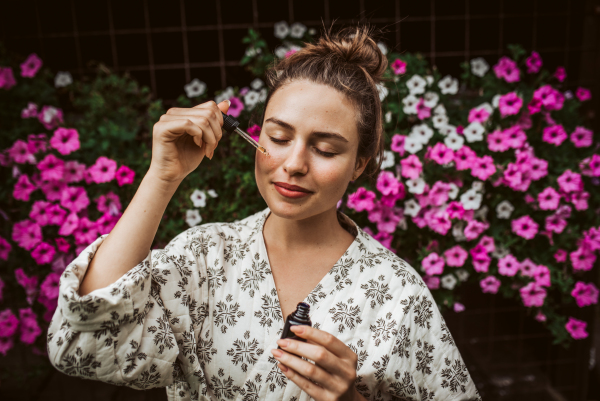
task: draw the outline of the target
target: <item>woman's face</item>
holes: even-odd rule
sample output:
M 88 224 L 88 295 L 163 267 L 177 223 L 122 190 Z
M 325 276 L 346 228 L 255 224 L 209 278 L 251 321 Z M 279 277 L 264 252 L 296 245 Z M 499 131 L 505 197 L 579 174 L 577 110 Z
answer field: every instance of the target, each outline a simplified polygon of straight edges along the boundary
M 304 80 L 289 83 L 278 89 L 271 97 L 267 106 L 259 142 L 268 151 L 269 157 L 257 151 L 255 166 L 255 172 L 258 189 L 272 212 L 277 216 L 297 220 L 308 218 L 334 208 L 345 192 L 349 182 L 363 171 L 368 160 L 361 159 L 357 166 L 356 160 L 359 138 L 356 123 L 356 113 L 354 107 L 344 95 L 330 87 Z M 303 187 L 307 192 L 290 191 L 284 188 L 285 184 Z

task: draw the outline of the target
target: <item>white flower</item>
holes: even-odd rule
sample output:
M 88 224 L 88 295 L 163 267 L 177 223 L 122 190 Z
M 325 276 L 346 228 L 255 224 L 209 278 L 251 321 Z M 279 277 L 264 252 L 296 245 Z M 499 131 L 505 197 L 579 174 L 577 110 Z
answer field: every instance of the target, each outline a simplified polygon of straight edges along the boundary
M 188 209 L 186 212 L 186 218 L 185 220 L 187 224 L 191 227 L 193 227 L 197 225 L 202 221 L 202 217 L 200 215 L 198 210 L 196 209 Z
M 316 29 L 314 28 L 310 28 L 308 31 L 310 35 L 315 35 L 316 33 Z
M 267 96 L 267 90 L 266 88 L 262 88 L 259 93 L 259 100 L 260 102 L 264 102 L 266 100 Z
M 458 221 L 452 228 L 452 234 L 456 241 L 459 242 L 464 241 L 466 240 L 466 236 L 464 235 L 465 221 Z
M 458 136 L 457 129 L 454 125 L 448 124 L 446 124 L 438 129 L 441 135 L 447 136 L 451 134 L 457 134 Z
M 409 192 L 417 194 L 422 194 L 424 190 L 425 186 L 425 181 L 420 177 L 416 179 L 410 179 L 406 180 L 406 182 Z
M 447 113 L 445 108 L 443 104 L 441 102 L 439 105 L 434 108 L 433 113 L 435 115 L 446 115 Z
M 455 151 L 456 151 L 462 148 L 464 144 L 464 137 L 456 133 L 452 133 L 448 135 L 447 135 L 445 139 L 444 140 L 444 144 L 449 148 Z
M 409 135 L 405 139 L 404 147 L 406 151 L 407 151 L 412 154 L 414 154 L 421 150 L 423 148 L 423 144 L 420 140 L 419 138 L 416 138 Z
M 218 196 L 218 195 L 214 189 L 209 189 L 207 192 L 207 194 L 213 198 L 219 197 Z
M 194 78 L 191 82 L 184 86 L 184 89 L 188 98 L 191 98 L 196 97 L 201 95 L 205 92 L 207 85 L 202 80 L 201 82 L 198 78 Z
M 413 126 L 409 135 L 421 141 L 423 145 L 427 144 L 432 137 L 435 132 L 425 123 Z
M 279 58 L 283 59 L 284 58 L 286 53 L 290 50 L 287 46 L 285 46 L 281 45 L 283 46 L 278 46 L 274 51 L 275 55 Z
M 417 111 L 416 106 L 419 100 L 417 97 L 411 94 L 403 98 L 402 101 L 404 105 L 403 110 L 405 114 L 417 114 Z
M 414 95 L 416 94 L 420 94 L 424 93 L 427 82 L 425 79 L 420 76 L 416 74 L 415 73 L 406 83 L 406 84 L 409 90 L 410 94 Z
M 380 101 L 383 101 L 388 94 L 389 92 L 388 88 L 382 83 L 379 83 L 378 85 L 377 83 L 377 87 L 379 95 Z
M 386 123 L 390 123 L 391 121 L 392 116 L 392 112 L 390 111 L 389 111 L 385 113 L 385 121 Z
M 496 208 L 497 216 L 500 219 L 508 219 L 514 210 L 514 206 L 507 200 L 504 200 L 498 204 Z
M 428 87 L 429 86 L 432 85 L 434 81 L 434 77 L 431 75 L 426 75 L 425 78 L 427 82 Z
M 206 192 L 198 189 L 197 189 L 192 193 L 191 197 L 190 197 L 194 205 L 194 207 L 205 207 L 206 205 Z
M 437 83 L 440 89 L 442 94 L 456 94 L 458 91 L 458 80 L 454 78 L 453 78 L 449 75 L 447 75 Z
M 274 36 L 280 39 L 283 39 L 290 33 L 290 29 L 286 21 L 280 21 L 280 22 L 274 24 Z
M 434 115 L 432 119 L 433 124 L 435 128 L 439 129 L 443 127 L 448 124 L 449 120 L 447 116 L 443 114 L 439 114 L 441 115 Z
M 455 286 L 458 281 L 452 274 L 447 274 L 443 276 L 442 277 L 440 281 L 441 286 L 447 289 L 452 290 Z
M 474 180 L 471 186 L 471 188 L 475 190 L 475 191 L 482 192 L 484 188 L 483 182 L 479 180 Z
M 492 100 L 492 104 L 494 108 L 498 108 L 499 104 L 499 100 L 501 96 L 502 95 L 498 94 L 494 96 Z
M 294 38 L 302 38 L 307 29 L 306 26 L 301 23 L 297 22 L 296 22 L 291 25 L 290 30 L 290 35 Z
M 407 219 L 403 216 L 402 216 L 397 225 L 397 227 L 403 230 L 407 230 Z
M 388 49 L 384 42 L 378 42 L 377 45 L 383 54 L 383 55 L 387 55 L 388 51 Z
M 481 57 L 477 57 L 479 58 L 475 58 L 470 61 L 471 68 L 471 72 L 475 75 L 482 78 L 489 69 L 489 66 L 485 59 Z
M 390 151 L 384 150 L 383 155 L 383 159 L 381 167 L 381 169 L 386 169 L 395 165 L 394 154 L 394 152 Z
M 459 269 L 455 272 L 459 279 L 459 280 L 464 282 L 465 281 L 468 279 L 469 275 L 468 271 L 467 271 L 463 269 Z
M 501 259 L 508 255 L 510 252 L 510 250 L 501 246 L 496 246 L 494 251 L 491 252 L 491 256 L 498 259 Z
M 439 96 L 437 93 L 428 91 L 424 94 L 423 98 L 424 100 L 424 104 L 426 107 L 433 108 L 437 105 L 439 100 Z
M 214 99 L 217 104 L 225 100 L 227 100 L 231 98 L 234 94 L 233 87 L 229 86 L 218 95 Z
M 250 84 L 251 88 L 255 90 L 259 90 L 264 84 L 264 82 L 259 78 L 255 78 Z
M 450 190 L 448 193 L 449 198 L 451 199 L 455 199 L 457 196 L 459 191 L 459 187 L 454 183 L 450 183 Z
M 410 199 L 410 200 L 404 202 L 404 214 L 413 217 L 415 217 L 418 213 L 420 211 L 421 207 L 418 202 L 414 199 Z
M 475 212 L 473 216 L 473 217 L 477 219 L 478 218 L 484 221 L 487 221 L 487 215 L 489 211 L 489 208 L 486 206 L 488 205 L 484 205 L 476 211 Z
M 58 113 L 58 109 L 52 106 L 48 106 L 43 112 L 42 119 L 44 122 L 49 123 L 53 120 L 52 119 L 56 117 Z
M 470 124 L 464 129 L 463 134 L 468 142 L 474 142 L 483 140 L 483 134 L 485 131 L 484 127 L 480 123 L 475 121 Z
M 71 76 L 70 72 L 58 72 L 56 76 L 55 77 L 55 86 L 56 88 L 63 87 L 67 86 L 73 82 L 72 76 Z
M 253 47 L 248 47 L 245 52 L 245 56 L 250 57 L 254 57 L 257 53 L 256 49 Z
M 258 102 L 260 97 L 259 93 L 253 90 L 249 90 L 244 96 L 244 102 L 248 109 L 251 111 Z
M 573 98 L 573 94 L 572 91 L 568 90 L 564 92 L 564 97 L 567 99 L 571 99 Z
M 464 210 L 474 210 L 478 209 L 481 205 L 482 198 L 482 194 L 478 192 L 473 189 L 469 189 L 469 190 L 462 194 L 460 198 L 461 204 L 462 202 Z

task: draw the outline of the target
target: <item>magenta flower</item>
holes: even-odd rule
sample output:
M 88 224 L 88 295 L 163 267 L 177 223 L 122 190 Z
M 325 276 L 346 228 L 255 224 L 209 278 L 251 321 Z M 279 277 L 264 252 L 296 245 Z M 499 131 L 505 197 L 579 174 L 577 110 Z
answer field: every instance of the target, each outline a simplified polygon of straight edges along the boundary
M 456 245 L 451 248 L 447 249 L 444 253 L 444 257 L 448 266 L 457 267 L 462 267 L 468 257 L 468 252 L 458 245 Z
M 63 207 L 75 213 L 76 213 L 86 208 L 90 203 L 87 193 L 84 187 L 79 186 L 67 187 L 64 191 L 63 191 L 60 204 Z
M 451 201 L 448 205 L 445 211 L 450 219 L 460 219 L 464 216 L 465 210 L 461 202 L 455 201 Z
M 445 212 L 441 210 L 431 209 L 425 212 L 425 219 L 429 227 L 435 232 L 442 235 L 446 235 L 450 229 L 452 225 L 450 220 Z
M 536 320 L 540 322 L 543 322 L 547 320 L 546 316 L 540 311 L 542 310 L 538 310 L 538 312 L 535 317 Z
M 520 264 L 516 258 L 512 254 L 508 254 L 508 255 L 498 260 L 498 273 L 505 276 L 514 276 L 518 272 L 520 268 Z
M 600 177 L 600 155 L 595 154 L 581 161 L 579 167 L 582 173 L 587 176 Z
M 454 152 L 444 144 L 439 142 L 434 145 L 435 146 L 431 149 L 430 158 L 439 164 L 442 165 L 446 164 L 450 162 L 454 159 Z
M 49 147 L 46 134 L 43 133 L 39 134 L 28 134 L 28 142 L 27 144 L 29 152 L 34 153 L 42 152 L 46 152 Z
M 547 294 L 546 290 L 542 287 L 538 285 L 534 282 L 530 282 L 530 283 L 520 289 L 520 292 L 524 305 L 528 307 L 535 306 L 541 307 L 544 303 L 544 300 Z
M 56 129 L 53 136 L 50 140 L 50 145 L 63 155 L 66 155 L 80 148 L 79 136 L 76 129 L 69 129 L 62 127 L 58 127 L 60 128 Z
M 14 187 L 13 194 L 13 198 L 24 201 L 29 201 L 30 194 L 38 188 L 30 182 L 29 177 L 25 174 L 21 174 L 18 179 Z
M 453 308 L 454 312 L 458 313 L 463 311 L 465 310 L 465 306 L 461 303 L 457 302 L 455 302 L 453 306 Z
M 378 241 L 385 247 L 393 252 L 395 252 L 394 248 L 391 247 L 391 242 L 393 238 L 393 235 L 389 233 L 384 232 L 380 232 L 373 237 Z
M 109 215 L 111 214 L 106 213 L 96 221 L 97 235 L 103 235 L 111 232 L 114 227 L 120 218 L 121 214 L 115 216 Z
M 10 157 L 15 163 L 22 164 L 24 163 L 35 164 L 36 160 L 34 156 L 30 151 L 27 142 L 20 140 L 16 140 L 12 147 L 8 149 L 8 153 Z
M 366 190 L 364 187 L 360 187 L 356 192 L 348 196 L 347 206 L 357 211 L 372 210 L 374 206 L 373 202 L 376 197 L 375 193 L 371 191 Z
M 28 344 L 33 344 L 35 340 L 42 332 L 42 331 L 37 322 L 37 317 L 31 308 L 24 308 L 19 310 L 20 324 L 19 329 L 21 334 L 20 339 L 23 343 Z
M 536 105 L 538 113 L 542 106 L 549 110 L 559 110 L 563 107 L 564 99 L 564 95 L 549 85 L 545 85 L 534 91 L 532 102 L 539 102 L 539 105 Z
M 561 262 L 565 262 L 567 257 L 567 253 L 566 250 L 562 249 L 559 249 L 554 255 L 555 260 L 560 263 Z
M 425 271 L 427 275 L 439 275 L 443 273 L 445 263 L 443 258 L 436 253 L 432 251 L 428 256 L 424 258 L 422 262 L 422 266 Z
M 21 76 L 26 77 L 34 77 L 42 65 L 42 61 L 34 52 L 28 56 L 28 58 L 20 65 L 21 69 Z
M 401 160 L 400 163 L 402 168 L 401 173 L 403 177 L 415 180 L 419 177 L 422 171 L 422 163 L 417 155 L 411 155 L 406 158 Z
M 42 180 L 46 181 L 55 180 L 62 180 L 64 173 L 64 161 L 58 158 L 52 154 L 49 154 L 37 164 L 37 168 L 41 171 L 41 176 Z
M 400 59 L 396 59 L 391 65 L 391 67 L 394 72 L 394 74 L 398 75 L 406 73 L 406 69 L 407 63 Z
M 444 204 L 448 199 L 451 188 L 450 184 L 441 181 L 437 181 L 430 190 L 427 195 L 429 199 L 431 205 L 436 206 L 440 206 Z
M 64 123 L 63 117 L 63 113 L 61 109 L 56 108 L 52 106 L 46 106 L 48 105 L 42 107 L 42 109 L 37 116 L 39 121 L 43 124 L 46 129 L 49 130 L 53 129 L 60 123 Z
M 35 201 L 29 214 L 30 219 L 31 219 L 41 226 L 45 226 L 50 224 L 50 217 L 47 212 L 49 207 L 52 203 L 45 201 L 39 200 Z
M 516 62 L 505 56 L 500 58 L 497 64 L 493 66 L 494 73 L 499 79 L 503 79 L 507 82 L 511 83 L 514 82 L 518 82 L 520 79 L 520 72 L 518 68 Z
M 392 137 L 391 150 L 398 153 L 399 153 L 400 156 L 403 156 L 405 152 L 405 140 L 406 136 L 397 134 L 396 134 Z
M 242 101 L 237 97 L 230 97 L 229 99 L 231 103 L 227 112 L 228 115 L 230 115 L 235 118 L 239 117 L 239 116 L 244 109 L 244 105 Z
M 21 114 L 22 119 L 28 118 L 37 118 L 38 112 L 37 104 L 36 104 L 32 102 L 28 102 L 28 104 L 26 108 L 22 109 Z M 0 69 L 1 71 L 1 66 Z
M 36 245 L 40 243 L 42 239 L 41 227 L 37 224 L 29 220 L 24 220 L 18 222 L 13 225 L 12 235 L 12 239 L 21 247 L 27 250 L 33 249 Z
M 390 208 L 386 208 L 382 208 L 377 220 L 376 221 L 378 230 L 389 233 L 393 233 L 402 217 L 402 215 L 398 212 L 401 210 L 397 210 Z M 372 216 L 370 212 L 369 217 L 370 221 Z
M 482 236 L 479 242 L 478 241 L 478 245 L 481 245 L 485 250 L 485 252 L 490 253 L 494 251 L 496 249 L 495 244 L 494 238 L 489 236 Z
M 531 164 L 529 167 L 529 173 L 532 180 L 538 180 L 546 176 L 548 172 L 547 173 L 548 161 L 534 157 L 530 159 Z
M 473 162 L 477 156 L 475 152 L 466 145 L 463 145 L 459 150 L 455 152 L 454 162 L 456 166 L 456 170 L 466 170 L 471 168 Z
M 491 258 L 488 254 L 484 253 L 482 253 L 477 255 L 477 257 L 473 257 L 472 263 L 475 270 L 475 271 L 480 272 L 488 272 L 490 263 L 491 263 Z
M 583 127 L 578 126 L 570 136 L 570 140 L 574 143 L 575 147 L 588 147 L 592 145 L 593 139 L 593 132 L 590 130 Z
M 481 107 L 479 108 L 474 108 L 470 110 L 468 118 L 468 122 L 470 123 L 474 122 L 478 122 L 482 124 L 487 121 L 490 115 L 490 113 L 485 107 Z
M 530 239 L 534 238 L 538 231 L 539 225 L 528 215 L 526 215 L 512 221 L 512 231 L 517 235 L 522 237 L 526 239 Z
M 7 260 L 12 248 L 12 245 L 4 238 L 0 236 L 0 259 Z
M 598 302 L 599 289 L 592 283 L 585 284 L 584 282 L 578 281 L 575 285 L 574 289 L 572 290 L 571 294 L 575 299 L 577 304 L 580 308 L 586 306 L 599 303 Z
M 431 108 L 425 106 L 425 102 L 423 98 L 420 98 L 415 107 L 416 107 L 417 113 L 417 117 L 421 120 L 428 118 L 431 116 Z
M 548 187 L 539 193 L 537 198 L 539 203 L 539 207 L 543 210 L 554 210 L 558 207 L 560 199 L 560 195 L 552 187 Z
M 527 73 L 531 74 L 533 73 L 537 73 L 543 65 L 542 60 L 538 52 L 533 51 L 531 55 L 531 56 L 526 59 Z
M 484 181 L 496 172 L 496 168 L 494 164 L 493 160 L 490 156 L 486 155 L 480 158 L 476 158 L 473 162 L 471 172 L 473 176 L 478 178 Z
M 16 331 L 18 327 L 19 322 L 17 317 L 13 313 L 10 309 L 7 308 L 0 312 L 0 337 L 9 337 L 13 335 Z
M 498 291 L 501 281 L 494 276 L 487 276 L 487 277 L 481 280 L 480 282 L 480 286 L 482 290 L 483 293 L 489 293 L 496 294 Z
M 510 148 L 510 144 L 508 139 L 502 131 L 494 131 L 487 136 L 488 149 L 494 152 L 504 152 Z
M 0 67 L 0 88 L 5 89 L 7 90 L 16 85 L 16 81 L 11 67 Z
M 583 187 L 583 183 L 581 180 L 580 174 L 572 172 L 571 170 L 567 170 L 558 177 L 557 181 L 561 190 L 567 193 L 580 191 Z
M 133 183 L 135 176 L 135 172 L 130 168 L 124 165 L 121 165 L 117 171 L 116 170 L 115 175 L 118 185 L 121 186 Z
M 510 147 L 516 149 L 523 147 L 527 139 L 527 137 L 525 133 L 520 126 L 516 125 L 503 130 L 503 133 Z
M 422 276 L 423 281 L 424 281 L 428 288 L 432 290 L 435 289 L 439 289 L 440 283 L 440 279 L 438 276 L 434 276 L 424 275 L 426 276 Z
M 571 201 L 574 205 L 577 211 L 578 210 L 587 210 L 589 206 L 587 202 L 590 196 L 590 194 L 586 191 L 579 191 L 581 192 L 576 192 L 571 195 Z
M 58 225 L 58 226 L 62 225 L 66 217 L 67 212 L 58 205 L 53 204 L 48 207 L 47 212 L 49 216 L 49 224 L 54 225 Z
M 578 87 L 576 91 L 576 96 L 581 102 L 586 101 L 591 99 L 591 92 L 590 90 L 586 88 Z
M 45 242 L 40 242 L 42 243 L 38 244 L 32 252 L 31 255 L 37 264 L 40 265 L 51 263 L 56 252 L 55 248 L 51 245 Z
M 545 217 L 545 230 L 549 232 L 553 232 L 558 234 L 562 232 L 567 225 L 567 220 L 556 214 Z
M 79 218 L 75 212 L 71 212 L 67 217 L 61 225 L 59 229 L 58 234 L 64 236 L 68 236 L 72 234 L 77 228 L 79 223 Z
M 505 95 L 501 96 L 499 100 L 498 106 L 500 113 L 503 118 L 509 115 L 514 115 L 518 114 L 518 113 L 521 108 L 523 104 L 523 100 L 514 92 L 510 92 Z
M 587 322 L 571 317 L 569 319 L 565 326 L 566 329 L 569 333 L 574 339 L 583 339 L 588 337 L 588 333 L 585 330 L 587 326 Z
M 489 223 L 485 222 L 480 222 L 476 220 L 472 220 L 467 223 L 467 225 L 464 230 L 464 234 L 468 241 L 469 240 L 476 239 L 479 235 L 489 227 Z
M 379 175 L 376 186 L 379 191 L 384 195 L 397 194 L 400 188 L 400 183 L 396 179 L 393 173 L 386 171 L 382 171 Z
M 285 54 L 285 58 L 289 58 L 291 56 L 298 51 L 296 50 L 298 49 L 292 49 L 288 50 Z
M 581 246 L 574 251 L 569 254 L 570 259 L 574 270 L 587 271 L 591 270 L 596 260 L 596 256 L 594 252 L 587 247 Z
M 554 76 L 559 82 L 563 82 L 566 78 L 567 76 L 565 68 L 561 66 L 558 66 L 554 74 Z
M 60 238 L 55 238 L 55 241 L 59 252 L 64 253 L 68 252 L 68 251 L 70 248 L 70 244 L 63 238 L 58 237 Z
M 104 156 L 100 156 L 96 161 L 88 170 L 92 176 L 93 182 L 98 183 L 103 183 L 112 181 L 115 177 L 117 162 Z
M 527 258 L 521 262 L 520 263 L 520 272 L 522 276 L 529 277 L 534 277 L 536 272 L 538 269 L 538 265 L 534 263 L 531 259 Z
M 255 124 L 248 128 L 247 132 L 252 138 L 258 142 L 260 137 L 261 129 L 261 127 Z
M 38 276 L 32 276 L 30 277 L 26 275 L 22 268 L 15 269 L 15 277 L 18 284 L 24 288 L 26 293 L 26 297 L 28 304 L 32 305 L 38 292 Z
M 568 138 L 568 136 L 562 125 L 553 125 L 544 128 L 543 133 L 543 141 L 557 146 L 561 145 L 564 140 Z
M 102 195 L 98 197 L 95 201 L 97 202 L 97 210 L 103 213 L 108 213 L 114 216 L 118 214 L 122 207 L 119 197 L 114 192 L 110 191 L 106 195 Z

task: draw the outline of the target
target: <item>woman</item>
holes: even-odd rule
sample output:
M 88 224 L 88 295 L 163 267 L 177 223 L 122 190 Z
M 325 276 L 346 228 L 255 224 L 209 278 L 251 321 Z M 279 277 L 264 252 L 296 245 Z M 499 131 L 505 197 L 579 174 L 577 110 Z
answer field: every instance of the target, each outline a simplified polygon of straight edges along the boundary
M 191 228 L 178 235 L 162 250 L 148 251 L 167 204 L 180 182 L 198 166 L 205 155 L 211 158 L 222 135 L 222 111 L 227 113 L 228 103 L 207 102 L 190 109 L 170 109 L 154 127 L 152 163 L 133 200 L 111 233 L 99 237 L 67 267 L 61 278 L 59 304 L 49 328 L 48 349 L 52 364 L 64 373 L 142 389 L 166 386 L 169 400 L 228 399 L 320 400 L 481 399 L 427 286 L 413 268 L 366 233 L 336 207 L 350 182 L 365 172 L 377 174 L 383 148 L 381 109 L 377 86 L 388 63 L 366 28 L 349 28 L 334 35 L 328 32 L 318 41 L 277 64 L 268 72 L 270 94 L 266 101 L 259 143 L 268 150 L 268 156 L 256 152 L 255 173 L 258 187 L 269 208 L 235 223 L 211 223 Z M 301 300 L 310 304 L 313 327 L 295 328 L 295 334 L 308 341 L 279 340 L 285 319 Z

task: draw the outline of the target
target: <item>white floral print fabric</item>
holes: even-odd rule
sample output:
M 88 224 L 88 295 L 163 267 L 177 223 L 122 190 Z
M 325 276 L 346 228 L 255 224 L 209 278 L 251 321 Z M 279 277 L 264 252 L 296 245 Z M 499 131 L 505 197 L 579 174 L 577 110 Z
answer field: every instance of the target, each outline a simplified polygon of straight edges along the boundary
M 176 236 L 164 249 L 151 250 L 145 259 L 112 284 L 80 297 L 77 291 L 91 259 L 108 234 L 100 236 L 69 264 L 61 276 L 59 302 L 48 331 L 47 348 L 52 365 L 65 374 L 140 389 L 165 386 L 169 400 L 270 400 L 303 401 L 311 398 L 282 374 L 270 352 L 280 337 L 284 323 L 262 233 L 264 223 L 270 212 L 269 208 L 235 223 L 210 223 L 190 228 Z M 481 400 L 480 396 L 429 290 L 417 272 L 402 259 L 385 248 L 344 214 L 337 212 L 342 225 L 356 237 L 345 253 L 304 300 L 311 305 L 310 315 L 314 327 L 332 334 L 349 346 L 358 356 L 356 388 L 368 400 Z

